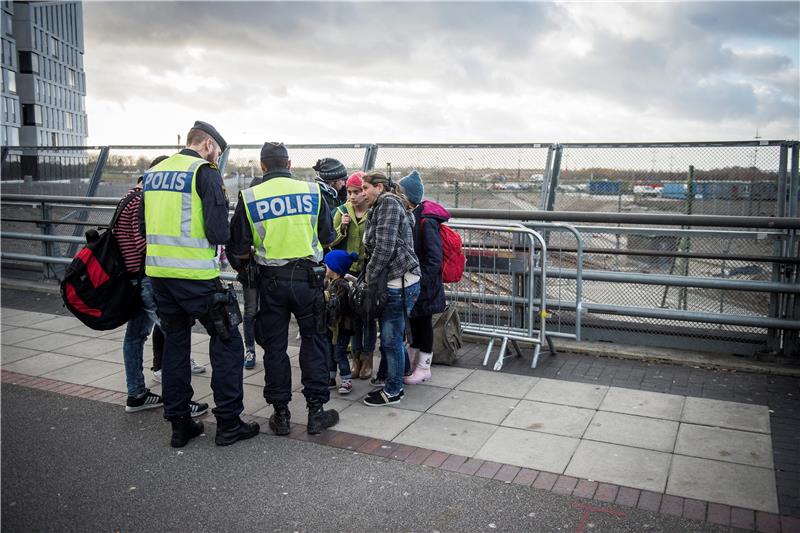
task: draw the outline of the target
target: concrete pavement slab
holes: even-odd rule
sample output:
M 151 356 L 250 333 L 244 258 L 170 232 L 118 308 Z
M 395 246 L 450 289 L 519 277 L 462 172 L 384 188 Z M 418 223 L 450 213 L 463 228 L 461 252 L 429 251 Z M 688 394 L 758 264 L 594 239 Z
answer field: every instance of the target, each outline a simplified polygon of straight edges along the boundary
M 496 431 L 475 455 L 476 458 L 554 473 L 563 473 L 579 442 L 579 439 L 512 428 L 500 427 Z
M 112 330 L 105 332 L 100 331 L 96 332 L 98 337 L 115 340 L 121 340 L 124 338 L 126 330 L 126 325 Z M 82 335 L 86 335 L 80 332 L 76 334 Z
M 678 422 L 602 411 L 597 411 L 583 437 L 586 439 L 664 452 L 672 453 L 674 447 L 679 424 Z
M 494 432 L 496 426 L 488 424 L 431 414 L 423 414 L 395 438 L 394 442 L 470 457 L 474 455 Z
M 22 326 L 29 327 L 53 318 L 58 315 L 46 313 L 26 311 L 22 311 L 15 313 L 7 313 L 4 311 L 0 316 L 0 320 L 3 324 L 15 326 Z
M 13 346 L 0 346 L 0 360 L 4 366 L 7 364 L 42 353 L 38 350 Z
M 7 364 L 3 363 L 3 369 L 35 376 L 40 376 L 54 370 L 84 361 L 84 359 L 55 353 L 41 353 L 41 354 L 19 360 L 15 362 Z
M 121 358 L 123 343 L 117 340 L 103 339 L 89 339 L 78 337 L 82 340 L 76 343 L 58 347 L 52 348 L 54 352 L 86 358 L 94 358 L 101 355 L 111 353 L 116 354 Z
M 691 457 L 675 455 L 672 462 L 666 493 L 674 495 L 773 513 L 778 513 L 778 505 L 774 472 L 768 469 Z
M 4 531 L 272 531 L 543 531 L 573 531 L 585 522 L 586 512 L 573 497 L 446 471 L 296 440 L 262 435 L 223 449 L 213 445 L 213 424 L 207 425 L 207 434 L 178 451 L 169 447 L 169 427 L 158 410 L 128 415 L 118 406 L 3 384 L 2 498 Z M 591 513 L 593 531 L 637 532 L 644 531 L 679 531 L 683 533 L 724 531 L 709 524 L 628 508 L 604 505 L 617 514 Z M 338 498 L 331 493 L 347 494 Z
M 88 329 L 83 323 L 76 318 L 71 316 L 58 316 L 47 320 L 42 321 L 36 324 L 35 328 L 46 330 L 52 332 L 64 332 L 76 328 L 81 327 Z
M 432 379 L 421 385 L 427 385 L 439 387 L 445 387 L 453 389 L 471 374 L 474 370 L 442 365 L 434 365 L 431 367 Z
M 107 336 L 109 332 L 105 331 L 99 331 L 93 330 L 82 324 L 81 324 L 73 328 L 64 330 L 61 332 L 73 335 L 78 335 L 87 337 L 98 338 L 111 338 Z
M 482 370 L 477 370 L 457 385 L 457 389 L 485 394 L 522 399 L 531 389 L 535 385 L 539 378 Z
M 578 438 L 582 436 L 596 411 L 576 407 L 522 400 L 501 424 L 504 426 L 546 433 Z
M 104 377 L 88 383 L 88 385 L 95 387 L 123 392 L 127 393 L 127 389 L 125 372 L 123 371 Z M 145 372 L 145 382 L 147 387 L 153 389 L 148 383 L 148 372 Z
M 409 410 L 393 409 L 382 407 L 369 407 L 360 402 L 351 402 L 351 405 L 342 411 L 337 430 L 389 441 L 393 439 L 419 417 L 421 413 Z
M 87 341 L 85 337 L 60 333 L 51 333 L 40 337 L 17 343 L 17 346 L 43 351 L 51 351 Z
M 773 454 L 770 436 L 764 434 L 688 424 L 683 423 L 680 428 L 675 449 L 676 454 L 691 456 L 749 465 L 773 469 Z
M 725 401 L 691 397 L 687 399 L 682 421 L 695 424 L 766 433 L 770 433 L 770 416 L 768 407 L 763 405 L 756 405 Z
M 670 464 L 671 454 L 613 444 L 583 440 L 580 444 L 566 469 L 566 475 L 598 481 L 602 481 L 655 492 L 663 492 L 666 485 Z
M 453 390 L 429 409 L 429 413 L 450 417 L 499 425 L 513 410 L 519 401 L 514 398 L 507 398 L 458 390 Z
M 541 378 L 534 386 L 524 399 L 592 409 L 597 409 L 608 391 L 608 386 L 587 384 Z
M 611 387 L 600 405 L 599 410 L 615 412 L 678 421 L 680 419 L 684 403 L 684 396 Z
M 42 337 L 50 334 L 44 330 L 21 327 L 15 327 L 10 330 L 4 331 L 0 340 L 3 346 L 11 346 L 28 340 Z
M 448 388 L 429 386 L 424 387 L 410 386 L 405 386 L 405 395 L 399 404 L 390 405 L 391 408 L 406 409 L 416 411 L 425 412 L 452 390 Z M 363 398 L 364 394 L 374 388 L 372 386 L 364 392 L 359 391 L 360 395 L 359 400 Z M 355 387 L 354 390 L 347 399 L 351 399 L 356 392 Z
M 119 372 L 124 370 L 123 365 L 102 361 L 84 360 L 78 363 L 54 370 L 43 375 L 43 377 L 46 377 L 83 385 L 99 379 Z

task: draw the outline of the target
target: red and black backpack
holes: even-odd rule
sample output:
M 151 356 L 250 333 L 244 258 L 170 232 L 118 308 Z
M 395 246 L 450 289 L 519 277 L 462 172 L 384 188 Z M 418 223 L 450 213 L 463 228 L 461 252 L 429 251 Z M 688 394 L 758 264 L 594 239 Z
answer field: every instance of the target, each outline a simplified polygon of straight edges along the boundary
M 121 213 L 131 200 L 143 193 L 139 191 L 129 195 L 121 201 L 108 227 L 100 234 L 95 230 L 86 231 L 87 244 L 76 255 L 66 270 L 60 285 L 62 300 L 71 313 L 88 327 L 95 330 L 112 330 L 124 324 L 141 308 L 140 290 L 138 285 L 132 284 L 113 230 Z

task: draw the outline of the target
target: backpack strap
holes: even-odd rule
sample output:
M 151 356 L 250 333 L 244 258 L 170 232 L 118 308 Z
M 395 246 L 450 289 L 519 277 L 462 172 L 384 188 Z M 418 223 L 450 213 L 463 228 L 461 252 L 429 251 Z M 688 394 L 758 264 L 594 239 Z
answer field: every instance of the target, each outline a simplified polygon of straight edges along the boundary
M 337 206 L 337 210 L 343 215 L 347 214 L 347 209 L 345 204 L 344 204 Z
M 132 193 L 122 199 L 119 203 L 111 220 L 108 225 L 109 229 L 113 230 L 117 223 L 119 218 L 124 210 L 128 205 L 133 200 L 138 197 L 142 197 L 143 193 L 142 189 L 135 189 Z

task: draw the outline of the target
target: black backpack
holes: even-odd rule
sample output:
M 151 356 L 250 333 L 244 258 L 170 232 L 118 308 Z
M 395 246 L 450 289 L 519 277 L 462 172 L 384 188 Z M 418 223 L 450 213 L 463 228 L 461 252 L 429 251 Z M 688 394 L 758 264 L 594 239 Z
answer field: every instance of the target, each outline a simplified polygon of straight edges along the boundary
M 100 233 L 93 229 L 86 232 L 87 245 L 78 252 L 66 270 L 60 285 L 61 294 L 64 304 L 71 313 L 88 327 L 95 330 L 112 330 L 124 324 L 141 308 L 140 287 L 130 282 L 131 278 L 127 272 L 119 246 L 112 230 L 122 212 L 131 200 L 142 195 L 140 190 L 129 195 L 121 201 L 107 229 Z

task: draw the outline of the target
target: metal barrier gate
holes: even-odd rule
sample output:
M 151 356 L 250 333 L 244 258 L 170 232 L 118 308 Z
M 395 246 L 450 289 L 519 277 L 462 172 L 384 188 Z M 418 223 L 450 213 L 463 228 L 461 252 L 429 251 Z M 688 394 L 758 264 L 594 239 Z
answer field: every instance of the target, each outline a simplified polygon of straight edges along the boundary
M 494 365 L 496 372 L 502 368 L 510 340 L 518 356 L 522 354 L 517 342 L 528 342 L 535 345 L 531 367 L 535 368 L 538 362 L 542 344 L 547 339 L 546 326 L 546 302 L 542 301 L 537 309 L 533 302 L 538 277 L 538 294 L 545 294 L 547 281 L 547 254 L 545 239 L 534 230 L 517 225 L 474 224 L 454 222 L 447 224 L 461 234 L 464 252 L 467 261 L 464 275 L 460 282 L 449 285 L 447 293 L 448 301 L 458 309 L 463 332 L 490 338 L 482 365 L 487 366 L 496 341 L 501 338 L 500 350 Z

